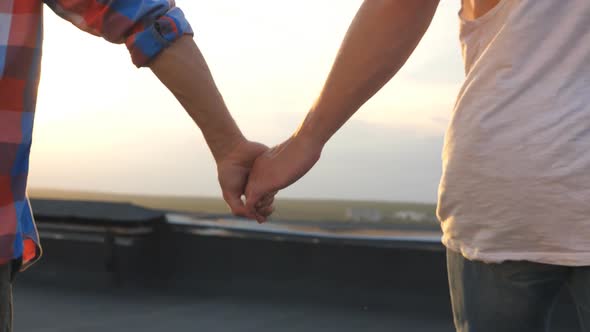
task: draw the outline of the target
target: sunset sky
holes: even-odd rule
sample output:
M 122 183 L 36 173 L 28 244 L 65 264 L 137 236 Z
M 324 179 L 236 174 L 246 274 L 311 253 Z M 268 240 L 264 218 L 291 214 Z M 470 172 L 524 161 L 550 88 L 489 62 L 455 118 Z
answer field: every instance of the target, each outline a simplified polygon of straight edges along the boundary
M 38 103 L 30 179 L 30 187 L 151 194 L 219 196 L 214 163 L 199 131 L 172 96 L 147 69 L 136 69 L 131 63 L 126 48 L 86 34 L 56 16 L 46 7 L 44 60 Z M 294 2 L 266 0 L 177 0 L 195 30 L 195 39 L 207 59 L 217 83 L 232 113 L 248 138 L 272 145 L 288 137 L 298 125 L 318 94 L 348 26 L 362 0 L 301 0 Z M 287 197 L 421 201 L 434 202 L 441 170 L 440 156 L 443 136 L 463 74 L 458 38 L 458 1 L 442 1 L 430 30 L 404 69 L 340 131 L 326 147 L 320 163 L 301 181 L 281 194 Z

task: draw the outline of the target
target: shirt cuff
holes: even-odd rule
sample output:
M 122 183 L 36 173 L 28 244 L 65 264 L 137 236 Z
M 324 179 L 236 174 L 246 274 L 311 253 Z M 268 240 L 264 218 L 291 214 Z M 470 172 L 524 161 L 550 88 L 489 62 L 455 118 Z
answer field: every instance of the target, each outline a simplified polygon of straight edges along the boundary
M 141 67 L 145 66 L 163 50 L 176 40 L 185 35 L 193 35 L 193 31 L 180 8 L 175 7 L 170 10 L 164 15 L 159 18 L 151 25 L 129 37 L 126 44 L 131 56 L 133 62 L 137 67 Z

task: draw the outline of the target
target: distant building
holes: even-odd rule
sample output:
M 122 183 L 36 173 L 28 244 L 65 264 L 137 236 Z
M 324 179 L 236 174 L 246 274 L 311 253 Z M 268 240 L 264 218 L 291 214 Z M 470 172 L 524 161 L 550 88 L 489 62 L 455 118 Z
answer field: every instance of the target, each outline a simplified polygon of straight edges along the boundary
M 358 222 L 362 221 L 373 222 L 379 222 L 383 221 L 383 215 L 381 211 L 376 209 L 364 208 L 346 208 L 346 216 L 347 220 Z
M 432 217 L 428 216 L 426 213 L 414 211 L 396 211 L 398 212 L 394 212 L 393 217 L 395 219 L 399 219 L 413 221 L 417 222 L 428 221 L 432 221 Z

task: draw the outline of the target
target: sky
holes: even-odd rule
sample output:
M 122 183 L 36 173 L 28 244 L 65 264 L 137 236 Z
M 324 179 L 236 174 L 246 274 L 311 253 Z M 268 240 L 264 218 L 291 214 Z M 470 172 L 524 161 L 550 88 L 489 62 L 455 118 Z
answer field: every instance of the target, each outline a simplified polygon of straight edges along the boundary
M 137 69 L 132 65 L 126 48 L 85 33 L 59 18 L 46 7 L 44 53 L 31 160 L 29 188 L 39 188 L 164 195 L 220 196 L 214 162 L 200 132 L 171 94 L 162 86 L 149 69 Z M 435 202 L 441 170 L 441 151 L 444 133 L 463 77 L 463 70 L 458 39 L 458 1 L 444 0 L 440 5 L 430 29 L 404 68 L 335 135 L 325 148 L 320 162 L 301 181 L 280 193 L 281 197 L 304 198 Z M 319 93 L 344 35 L 362 0 L 301 0 L 294 2 L 267 0 L 176 0 L 195 29 L 195 39 L 208 62 L 217 84 L 234 117 L 247 137 L 271 146 L 287 139 L 300 123 Z

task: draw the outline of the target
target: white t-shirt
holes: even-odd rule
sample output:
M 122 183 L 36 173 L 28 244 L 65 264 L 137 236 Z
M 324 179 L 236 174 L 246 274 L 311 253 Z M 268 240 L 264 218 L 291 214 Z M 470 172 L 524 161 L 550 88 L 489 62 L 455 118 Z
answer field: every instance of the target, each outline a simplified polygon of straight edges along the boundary
M 468 258 L 488 262 L 499 262 L 507 260 L 524 260 L 552 264 L 573 266 L 590 265 L 590 0 L 503 0 L 490 11 L 476 20 L 461 19 L 461 42 L 465 64 L 466 78 L 457 100 L 446 136 L 443 154 L 443 175 L 439 190 L 438 216 L 442 224 L 444 245 Z

